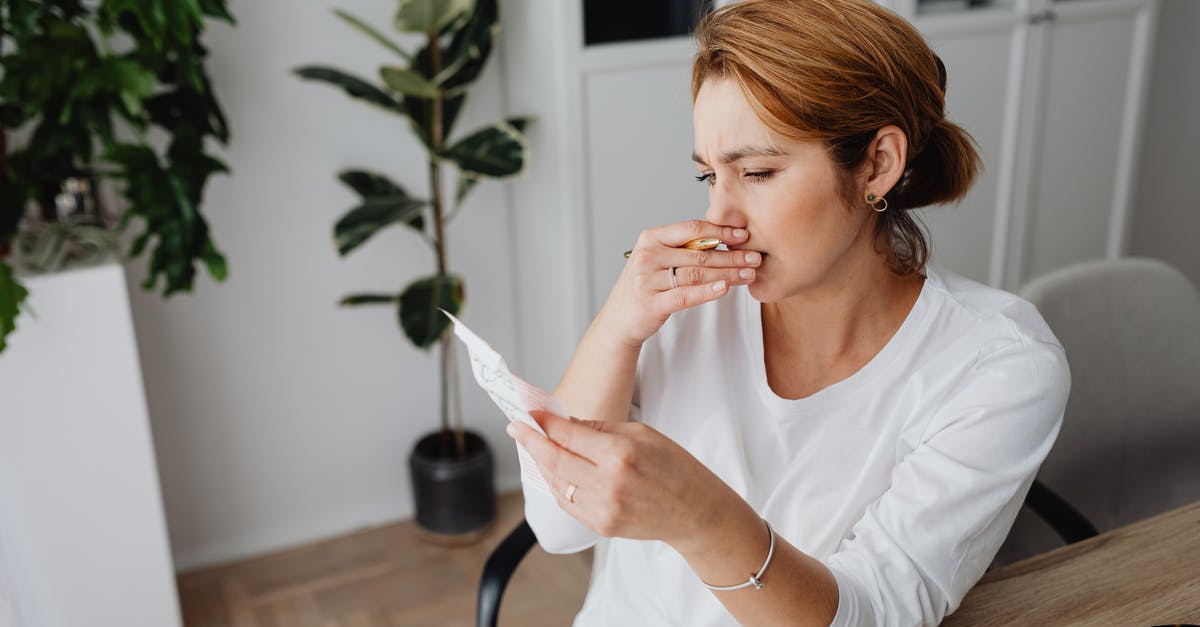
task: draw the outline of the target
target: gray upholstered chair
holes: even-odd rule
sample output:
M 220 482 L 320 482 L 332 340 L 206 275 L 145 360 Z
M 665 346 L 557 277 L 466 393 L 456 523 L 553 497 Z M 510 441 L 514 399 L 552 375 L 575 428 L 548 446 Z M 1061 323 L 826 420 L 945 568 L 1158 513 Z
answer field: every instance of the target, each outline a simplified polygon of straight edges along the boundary
M 1200 499 L 1200 295 L 1187 278 L 1173 267 L 1155 260 L 1130 258 L 1082 263 L 1032 280 L 1020 293 L 1037 307 L 1065 349 L 1072 375 L 1072 387 L 1062 430 L 1037 478 L 1072 504 L 1102 532 Z M 1060 546 L 1062 542 L 1028 511 L 1022 510 L 996 562 L 1005 563 Z

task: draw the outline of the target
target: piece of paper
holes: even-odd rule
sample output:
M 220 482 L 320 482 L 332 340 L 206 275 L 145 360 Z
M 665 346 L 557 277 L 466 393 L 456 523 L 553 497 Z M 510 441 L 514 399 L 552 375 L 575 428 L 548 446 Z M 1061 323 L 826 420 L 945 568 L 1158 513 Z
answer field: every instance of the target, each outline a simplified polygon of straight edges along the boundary
M 488 394 L 510 421 L 518 421 L 528 425 L 543 435 L 546 434 L 528 413 L 532 410 L 544 410 L 560 416 L 568 416 L 567 410 L 559 399 L 522 379 L 510 371 L 501 355 L 486 342 L 450 313 L 440 309 L 453 323 L 455 334 L 466 347 L 470 356 L 472 371 L 477 382 Z M 517 443 L 518 455 L 523 481 L 529 485 L 550 494 L 549 488 L 536 463 L 524 448 Z

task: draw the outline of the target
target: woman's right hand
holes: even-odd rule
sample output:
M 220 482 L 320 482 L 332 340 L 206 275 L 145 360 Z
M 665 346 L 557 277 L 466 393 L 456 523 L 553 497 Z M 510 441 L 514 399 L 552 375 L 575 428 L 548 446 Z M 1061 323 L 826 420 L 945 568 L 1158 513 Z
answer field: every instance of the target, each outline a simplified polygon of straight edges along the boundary
M 700 220 L 692 220 L 646 230 L 641 233 L 621 274 L 597 318 L 605 333 L 625 345 L 636 349 L 662 326 L 672 313 L 717 299 L 725 294 L 730 286 L 748 284 L 754 281 L 756 267 L 761 263 L 761 254 L 747 250 L 689 250 L 681 247 L 689 241 L 700 238 L 720 238 L 727 246 L 736 246 L 746 241 L 749 235 L 745 229 L 719 226 Z M 672 267 L 675 274 L 675 288 L 670 287 Z

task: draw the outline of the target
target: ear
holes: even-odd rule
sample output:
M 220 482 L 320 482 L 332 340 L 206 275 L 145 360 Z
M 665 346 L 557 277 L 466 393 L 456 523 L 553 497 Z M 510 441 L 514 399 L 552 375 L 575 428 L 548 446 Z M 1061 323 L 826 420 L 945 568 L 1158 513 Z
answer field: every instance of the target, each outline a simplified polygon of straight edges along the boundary
M 907 159 L 907 138 L 903 130 L 894 125 L 888 125 L 879 130 L 868 147 L 866 157 L 866 168 L 867 178 L 863 194 L 870 193 L 883 197 L 896 185 L 903 173 Z

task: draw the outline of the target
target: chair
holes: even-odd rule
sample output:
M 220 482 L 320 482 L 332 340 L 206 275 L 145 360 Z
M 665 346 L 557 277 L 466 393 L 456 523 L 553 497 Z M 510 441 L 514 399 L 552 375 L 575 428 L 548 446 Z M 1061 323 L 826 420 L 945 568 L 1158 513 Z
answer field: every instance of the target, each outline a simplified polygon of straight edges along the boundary
M 505 538 L 491 554 L 485 564 L 478 593 L 477 612 L 477 627 L 496 627 L 502 595 L 513 572 L 530 549 L 536 544 L 537 540 L 527 521 L 523 519 Z
M 1200 294 L 1184 275 L 1161 261 L 1127 258 L 1081 263 L 1034 279 L 1020 294 L 1036 306 L 1065 349 L 1072 374 L 1072 389 L 1059 439 L 1039 471 L 1038 480 L 1051 485 L 1103 532 L 1200 499 L 1200 385 Z M 1023 510 L 1000 553 L 1004 561 L 1012 561 L 1053 548 L 1057 541 Z

